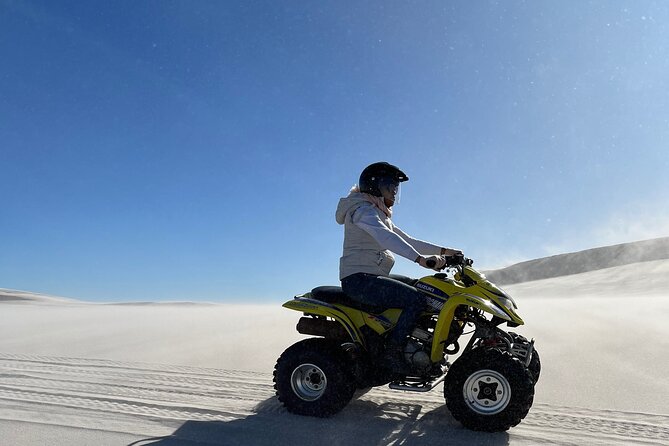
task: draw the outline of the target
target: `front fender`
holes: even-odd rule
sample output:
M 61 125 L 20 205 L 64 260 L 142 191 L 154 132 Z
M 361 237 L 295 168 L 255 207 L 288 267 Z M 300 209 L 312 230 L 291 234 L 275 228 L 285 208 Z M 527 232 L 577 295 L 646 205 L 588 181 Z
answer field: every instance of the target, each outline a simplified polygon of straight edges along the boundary
M 458 293 L 449 297 L 440 311 L 435 331 L 431 354 L 431 360 L 435 362 L 439 361 L 443 355 L 444 345 L 449 336 L 451 325 L 456 309 L 461 305 L 476 308 L 493 315 L 501 319 L 512 322 L 521 324 L 524 322 L 519 318 L 513 318 L 492 302 L 471 294 L 465 293 Z

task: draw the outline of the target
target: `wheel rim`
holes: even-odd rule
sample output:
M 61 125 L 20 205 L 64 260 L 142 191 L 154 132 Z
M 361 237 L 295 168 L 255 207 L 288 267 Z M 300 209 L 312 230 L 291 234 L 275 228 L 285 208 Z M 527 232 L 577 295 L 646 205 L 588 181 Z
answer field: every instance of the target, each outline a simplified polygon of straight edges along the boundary
M 314 401 L 320 398 L 323 394 L 327 386 L 327 378 L 323 371 L 317 366 L 313 364 L 303 364 L 295 368 L 291 376 L 291 385 L 294 392 L 299 398 L 305 401 Z
M 508 405 L 511 398 L 511 387 L 506 377 L 498 372 L 493 370 L 486 369 L 478 371 L 469 376 L 464 385 L 463 391 L 465 402 L 470 409 L 477 413 L 485 415 L 494 415 L 504 410 Z

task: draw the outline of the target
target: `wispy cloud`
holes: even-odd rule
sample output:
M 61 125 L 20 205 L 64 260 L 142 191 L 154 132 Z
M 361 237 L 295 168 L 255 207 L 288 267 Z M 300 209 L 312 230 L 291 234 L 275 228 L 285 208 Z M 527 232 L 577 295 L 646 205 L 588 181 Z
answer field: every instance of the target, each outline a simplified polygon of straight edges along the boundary
M 500 252 L 489 250 L 485 250 L 478 252 L 476 261 L 477 263 L 476 268 L 483 270 L 492 270 L 501 268 L 535 258 L 531 254 L 515 249 L 508 251 Z
M 613 212 L 596 223 L 589 227 L 581 227 L 578 232 L 564 237 L 561 242 L 545 244 L 542 248 L 546 255 L 552 255 L 604 246 L 650 239 L 669 236 L 669 204 L 665 204 L 659 201 L 644 203 L 638 203 Z
M 669 236 L 669 210 L 665 209 L 661 210 L 657 208 L 651 211 L 641 212 L 633 212 L 617 213 L 613 215 L 603 224 L 593 230 L 593 238 L 601 244 L 613 244 Z
M 669 237 L 669 203 L 665 204 L 659 201 L 643 203 L 636 203 L 623 209 L 617 210 L 602 218 L 596 223 L 589 226 L 574 226 L 573 231 L 561 234 L 554 234 L 552 239 L 537 247 L 523 246 L 504 252 L 485 251 L 479 253 L 479 265 L 484 269 L 497 269 L 527 260 L 611 245 L 626 243 L 663 237 Z

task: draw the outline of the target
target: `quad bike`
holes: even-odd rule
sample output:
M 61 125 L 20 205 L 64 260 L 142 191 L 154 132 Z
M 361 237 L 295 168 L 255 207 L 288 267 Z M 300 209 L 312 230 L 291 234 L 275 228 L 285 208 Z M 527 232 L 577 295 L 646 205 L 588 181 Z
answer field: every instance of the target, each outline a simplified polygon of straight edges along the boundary
M 402 309 L 369 306 L 353 301 L 338 287 L 318 287 L 285 303 L 284 307 L 304 313 L 297 326 L 298 332 L 318 337 L 304 339 L 287 348 L 277 361 L 274 372 L 275 389 L 279 400 L 292 413 L 326 418 L 340 411 L 348 404 L 357 389 L 365 389 L 390 383 L 390 389 L 427 393 L 443 381 L 446 403 L 453 417 L 470 429 L 484 431 L 503 431 L 518 424 L 527 414 L 533 402 L 535 384 L 539 379 L 541 363 L 533 342 L 516 333 L 503 331 L 500 327 L 505 322 L 510 328 L 524 324 L 513 299 L 472 267 L 473 262 L 461 256 L 446 257 L 448 273 L 439 273 L 410 282 L 425 295 L 428 310 L 420 317 L 403 353 L 412 373 L 403 376 L 379 366 L 385 350 L 385 336 L 394 326 Z M 473 327 L 473 334 L 459 357 L 451 364 L 446 360 L 460 351 L 459 340 L 468 325 Z

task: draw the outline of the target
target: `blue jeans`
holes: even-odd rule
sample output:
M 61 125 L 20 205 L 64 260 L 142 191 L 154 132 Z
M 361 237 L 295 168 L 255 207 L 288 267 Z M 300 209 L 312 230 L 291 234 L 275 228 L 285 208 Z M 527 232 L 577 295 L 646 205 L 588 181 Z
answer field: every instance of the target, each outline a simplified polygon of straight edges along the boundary
M 425 310 L 427 305 L 423 294 L 410 284 L 414 281 L 406 276 L 393 275 L 389 277 L 363 273 L 357 273 L 346 277 L 341 282 L 343 291 L 354 300 L 367 305 L 381 306 L 387 308 L 399 308 L 403 310 L 394 328 L 390 333 L 387 340 L 388 344 L 397 347 L 405 345 L 407 336 L 411 333 L 420 314 Z

